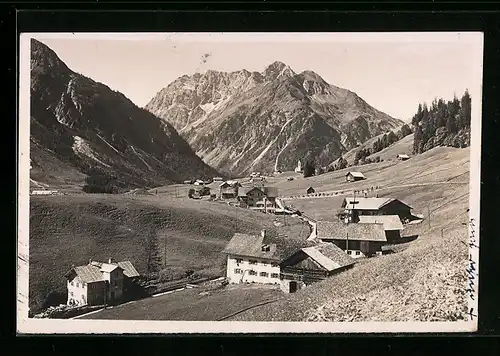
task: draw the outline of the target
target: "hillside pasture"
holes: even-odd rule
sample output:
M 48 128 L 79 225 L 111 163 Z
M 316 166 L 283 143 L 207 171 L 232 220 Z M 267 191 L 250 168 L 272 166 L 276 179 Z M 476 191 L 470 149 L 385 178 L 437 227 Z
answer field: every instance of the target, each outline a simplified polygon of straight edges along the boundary
M 269 300 L 275 300 L 283 297 L 281 290 L 275 286 L 257 285 L 248 284 L 234 286 L 230 285 L 224 288 L 215 290 L 206 290 L 199 288 L 187 289 L 156 297 L 142 300 L 100 311 L 90 315 L 82 317 L 82 319 L 137 320 L 169 320 L 192 321 L 213 321 L 227 317 L 244 309 Z
M 276 227 L 275 223 L 276 217 L 240 208 L 236 208 L 214 202 L 143 195 L 84 195 L 34 196 L 30 200 L 30 233 L 29 248 L 30 254 L 29 299 L 32 310 L 38 310 L 50 292 L 65 293 L 66 285 L 64 275 L 72 265 L 86 264 L 89 260 L 106 261 L 111 257 L 117 260 L 130 260 L 142 275 L 148 274 L 148 259 L 151 254 L 152 261 L 149 271 L 159 283 L 183 278 L 189 271 L 194 271 L 197 276 L 216 277 L 223 275 L 224 261 L 221 251 L 235 232 L 260 233 L 261 228 L 273 233 L 280 233 L 299 238 L 307 238 L 310 232 L 305 223 L 296 218 L 287 218 L 285 226 Z M 148 247 L 150 238 L 153 242 L 152 247 Z
M 421 224 L 404 226 L 403 236 L 418 236 L 398 252 L 365 260 L 352 269 L 289 295 L 272 305 L 264 305 L 235 316 L 230 320 L 280 321 L 454 321 L 467 319 L 467 269 L 468 248 L 467 244 L 468 232 L 467 228 L 469 195 L 468 179 L 457 184 L 455 177 L 459 175 L 467 177 L 468 169 L 467 161 L 469 150 L 440 148 L 416 157 L 414 167 L 406 161 L 400 164 L 392 179 L 382 171 L 382 177 L 375 177 L 377 181 L 388 180 L 388 185 L 395 184 L 382 190 L 380 196 L 400 198 L 426 217 Z M 324 204 L 317 208 L 316 216 L 329 206 L 339 203 L 318 198 L 310 202 L 306 200 L 290 200 L 295 206 L 302 204 L 306 214 L 315 215 L 311 209 L 316 204 Z M 433 172 L 425 177 L 431 182 L 444 180 L 444 184 L 424 184 L 417 186 L 397 186 L 397 179 L 401 179 L 401 183 L 411 181 L 411 176 Z

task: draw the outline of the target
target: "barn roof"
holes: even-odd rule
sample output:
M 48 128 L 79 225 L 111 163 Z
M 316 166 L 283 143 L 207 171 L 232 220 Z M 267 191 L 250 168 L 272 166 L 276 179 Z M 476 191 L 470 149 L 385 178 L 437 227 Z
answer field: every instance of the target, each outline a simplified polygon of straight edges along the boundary
M 240 233 L 236 233 L 222 252 L 226 254 L 234 255 L 267 259 L 276 261 L 280 261 L 304 247 L 310 246 L 312 243 L 307 241 L 288 238 L 281 238 L 273 237 Z M 269 245 L 269 251 L 262 251 L 263 245 Z
M 337 246 L 331 243 L 325 243 L 312 247 L 302 248 L 303 253 L 304 252 L 311 258 L 327 270 L 330 271 L 351 265 L 355 263 L 355 260 L 351 257 L 347 255 L 344 251 Z
M 406 154 L 398 154 L 398 157 L 404 158 L 408 158 L 410 157 Z
M 398 215 L 382 215 L 378 216 L 364 215 L 360 215 L 359 218 L 359 223 L 382 223 L 386 231 L 399 230 L 403 230 L 403 225 Z
M 219 185 L 221 188 L 230 187 L 241 187 L 241 185 L 238 181 L 234 180 L 229 180 L 224 182 Z
M 124 261 L 116 263 L 104 263 L 95 261 L 91 261 L 89 264 L 81 266 L 76 266 L 72 268 L 69 272 L 65 274 L 65 277 L 69 277 L 73 270 L 81 280 L 86 283 L 90 283 L 95 282 L 104 281 L 103 272 L 110 272 L 118 268 L 122 269 L 125 276 L 130 278 L 139 276 L 139 274 L 135 268 L 130 261 Z
M 130 278 L 141 276 L 130 261 L 121 261 L 123 262 L 118 262 L 118 266 L 122 268 L 124 271 L 124 275 Z
M 397 199 L 392 198 L 362 197 L 346 197 L 342 204 L 343 209 L 344 207 L 351 208 L 353 201 L 357 202 L 354 205 L 356 210 L 379 210 L 384 206 L 394 201 L 398 201 L 398 202 L 411 208 L 411 207 Z
M 365 178 L 365 175 L 364 177 L 363 173 L 355 171 L 351 171 L 347 173 L 346 172 L 346 176 L 350 174 L 354 177 L 359 178 Z
M 343 240 L 347 239 L 351 240 L 368 241 L 386 241 L 385 229 L 383 223 L 351 223 L 347 224 L 340 221 L 335 222 L 327 221 L 317 221 L 317 234 L 319 239 L 330 239 Z

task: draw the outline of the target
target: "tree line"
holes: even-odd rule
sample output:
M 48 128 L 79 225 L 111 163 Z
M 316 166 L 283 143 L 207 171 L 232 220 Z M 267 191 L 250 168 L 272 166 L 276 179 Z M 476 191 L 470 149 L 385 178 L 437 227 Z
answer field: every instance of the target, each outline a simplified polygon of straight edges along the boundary
M 422 153 L 434 147 L 441 146 L 464 147 L 468 147 L 470 143 L 471 107 L 471 98 L 467 89 L 460 100 L 455 94 L 453 100 L 446 101 L 441 98 L 433 101 L 429 108 L 425 103 L 419 105 L 416 113 L 412 119 L 412 123 L 415 133 L 413 147 L 413 153 L 416 154 Z

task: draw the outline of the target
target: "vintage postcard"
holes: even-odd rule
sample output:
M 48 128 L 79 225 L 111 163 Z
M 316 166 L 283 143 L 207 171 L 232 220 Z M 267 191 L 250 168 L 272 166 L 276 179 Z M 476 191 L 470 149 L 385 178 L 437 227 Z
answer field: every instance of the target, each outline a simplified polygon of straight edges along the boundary
M 476 330 L 478 314 L 479 216 L 483 34 L 474 32 L 381 33 L 23 33 L 20 37 L 19 89 L 18 334 L 153 333 L 299 333 L 464 332 Z

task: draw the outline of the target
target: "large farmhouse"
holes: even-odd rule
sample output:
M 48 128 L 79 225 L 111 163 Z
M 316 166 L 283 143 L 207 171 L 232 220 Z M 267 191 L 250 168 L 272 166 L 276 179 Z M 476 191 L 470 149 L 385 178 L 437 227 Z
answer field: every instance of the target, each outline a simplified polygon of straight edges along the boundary
M 317 236 L 321 241 L 333 243 L 348 254 L 354 258 L 369 257 L 382 254 L 382 246 L 389 244 L 387 240 L 386 234 L 383 223 L 346 223 L 339 221 L 334 222 L 326 221 L 317 221 Z
M 238 189 L 238 199 L 241 205 L 247 207 L 252 207 L 264 210 L 265 211 L 270 210 L 274 210 L 276 207 L 276 199 L 278 195 L 278 189 L 274 187 L 243 187 Z
M 233 180 L 229 180 L 231 181 L 226 181 L 220 184 L 219 188 L 220 190 L 220 198 L 222 199 L 226 199 L 237 198 L 238 196 L 238 191 L 241 186 L 240 182 Z
M 294 292 L 302 287 L 323 279 L 352 265 L 354 261 L 342 251 L 335 246 L 328 244 L 323 244 L 312 246 L 311 242 L 299 240 L 268 237 L 264 229 L 260 235 L 255 235 L 236 233 L 222 252 L 227 256 L 227 264 L 226 275 L 230 283 L 249 283 L 280 284 L 281 289 L 286 292 Z
M 406 204 L 397 199 L 391 198 L 357 197 L 346 197 L 342 202 L 341 207 L 344 211 L 346 217 L 347 217 L 353 222 L 357 222 L 358 216 L 365 215 L 395 215 L 399 216 L 400 220 L 404 221 L 413 217 L 411 213 L 412 208 Z
M 67 279 L 68 298 L 67 305 L 92 305 L 111 304 L 119 302 L 126 296 L 132 280 L 140 275 L 130 261 L 114 262 L 111 258 L 107 263 L 98 262 L 90 260 L 87 265 L 79 266 L 74 266 L 64 275 Z

